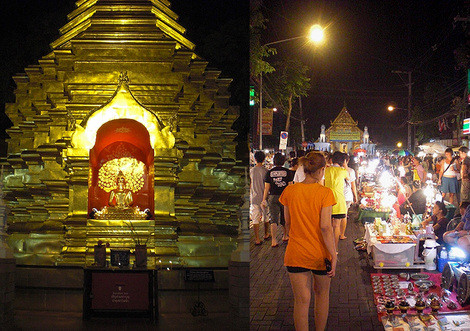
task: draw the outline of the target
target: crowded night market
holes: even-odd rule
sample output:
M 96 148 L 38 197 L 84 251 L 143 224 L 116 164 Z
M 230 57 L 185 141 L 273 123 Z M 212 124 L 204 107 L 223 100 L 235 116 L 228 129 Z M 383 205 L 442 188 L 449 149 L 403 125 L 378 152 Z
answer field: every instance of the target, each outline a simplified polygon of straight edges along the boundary
M 256 330 L 470 330 L 470 97 L 469 4 L 458 2 L 381 1 L 325 2 L 271 0 L 254 2 L 252 13 L 250 104 L 252 108 L 250 147 L 250 327 Z
M 470 326 L 470 225 L 469 148 L 464 146 L 451 148 L 442 145 L 428 154 L 424 150 L 430 151 L 425 144 L 415 156 L 401 149 L 389 153 L 377 152 L 370 154 L 358 147 L 350 154 L 338 151 L 330 152 L 312 150 L 291 152 L 286 156 L 283 152 L 257 151 L 252 155 L 255 164 L 252 170 L 252 215 L 256 215 L 255 206 L 257 188 L 262 190 L 259 213 L 266 217 L 263 232 L 260 223 L 251 222 L 256 240 L 255 245 L 261 245 L 264 239 L 269 241 L 273 249 L 280 244 L 276 241 L 278 224 L 282 227 L 282 240 L 288 242 L 290 233 L 283 213 L 276 218 L 275 213 L 281 211 L 276 204 L 284 204 L 282 189 L 297 182 L 304 183 L 306 170 L 311 163 L 312 155 L 321 155 L 325 160 L 325 176 L 318 181 L 329 188 L 333 185 L 328 170 L 336 168 L 345 169 L 347 179 L 337 174 L 344 186 L 343 192 L 349 211 L 339 222 L 335 222 L 335 214 L 331 215 L 337 250 L 339 241 L 346 239 L 344 232 L 349 215 L 354 214 L 358 223 L 362 226 L 362 236 L 353 239 L 354 249 L 366 259 L 371 271 L 370 280 L 378 316 L 386 330 L 441 330 L 438 325 Z M 261 178 L 264 183 L 260 188 L 254 186 L 260 173 L 265 175 Z M 336 253 L 341 257 L 341 251 Z M 446 330 L 455 328 L 441 328 Z

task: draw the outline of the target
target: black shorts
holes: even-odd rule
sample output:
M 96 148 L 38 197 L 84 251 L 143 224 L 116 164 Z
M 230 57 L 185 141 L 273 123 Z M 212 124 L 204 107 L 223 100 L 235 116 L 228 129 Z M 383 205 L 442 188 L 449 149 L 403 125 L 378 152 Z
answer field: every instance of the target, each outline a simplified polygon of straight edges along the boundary
M 334 219 L 341 219 L 346 218 L 346 214 L 333 214 L 332 217 Z
M 301 267 L 298 267 L 286 266 L 288 272 L 291 273 L 299 273 L 311 271 L 313 274 L 318 275 L 327 275 L 327 271 L 325 270 L 314 270 Z

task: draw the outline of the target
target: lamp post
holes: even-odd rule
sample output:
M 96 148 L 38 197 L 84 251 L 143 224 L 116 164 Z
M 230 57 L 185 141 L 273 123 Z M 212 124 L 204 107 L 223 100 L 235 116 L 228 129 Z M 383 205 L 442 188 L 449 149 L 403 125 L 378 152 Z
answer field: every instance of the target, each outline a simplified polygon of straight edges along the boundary
M 401 108 L 393 106 L 394 105 L 389 105 L 387 108 L 388 111 L 392 112 L 395 110 L 406 110 L 407 112 L 407 149 L 410 151 L 412 151 L 412 127 L 410 122 L 411 120 L 411 113 L 410 108 L 404 109 L 406 108 Z
M 275 41 L 264 44 L 260 47 L 270 46 L 271 45 L 278 44 L 294 40 L 307 38 L 309 40 L 317 44 L 322 42 L 324 39 L 324 29 L 320 25 L 316 24 L 311 27 L 308 36 L 304 35 L 285 39 Z M 259 150 L 262 150 L 262 144 L 263 138 L 262 125 L 263 117 L 262 112 L 263 108 L 263 75 L 261 71 L 260 76 L 260 80 L 259 103 L 259 112 L 258 116 L 259 130 Z M 301 117 L 302 134 L 303 132 L 303 118 Z
M 407 117 L 407 146 L 409 151 L 412 151 L 412 129 L 410 121 L 411 121 L 411 106 L 412 88 L 411 90 L 412 84 L 412 76 L 411 78 L 412 72 L 410 71 L 399 71 L 395 70 L 391 73 L 402 75 L 400 74 L 407 74 L 408 76 L 408 83 L 406 84 L 408 88 L 408 96 Z

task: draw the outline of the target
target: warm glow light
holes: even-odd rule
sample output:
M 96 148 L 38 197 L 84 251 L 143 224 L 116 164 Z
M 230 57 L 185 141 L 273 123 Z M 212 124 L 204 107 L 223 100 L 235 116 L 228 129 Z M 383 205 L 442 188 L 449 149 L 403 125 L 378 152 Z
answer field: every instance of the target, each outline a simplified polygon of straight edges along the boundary
M 395 185 L 395 180 L 394 178 L 389 172 L 385 171 L 380 175 L 379 180 L 380 185 L 384 188 L 390 188 Z
M 277 108 L 273 108 L 273 112 L 277 112 Z
M 98 186 L 105 191 L 109 192 L 117 188 L 117 178 L 120 171 L 121 171 L 125 179 L 125 188 L 130 190 L 135 193 L 141 189 L 144 185 L 144 179 L 143 177 L 145 169 L 145 165 L 144 163 L 133 158 L 125 157 L 108 161 L 99 169 L 98 176 Z
M 95 144 L 97 130 L 104 124 L 115 119 L 131 119 L 139 122 L 146 127 L 150 135 L 151 145 L 154 149 L 161 148 L 172 148 L 175 142 L 175 138 L 171 130 L 170 126 L 161 127 L 156 116 L 140 104 L 134 99 L 127 86 L 123 84 L 119 88 L 110 102 L 94 112 L 88 119 L 84 127 L 77 123 L 76 129 L 72 137 L 72 143 L 75 148 L 84 148 L 90 150 Z
M 309 39 L 313 42 L 318 43 L 323 41 L 324 37 L 324 32 L 323 28 L 319 25 L 313 25 L 310 30 L 309 37 Z
M 390 107 L 389 105 L 387 109 L 389 110 L 387 111 L 392 111 L 396 108 L 395 107 L 390 105 Z
M 401 148 L 403 144 L 401 143 L 403 142 L 398 142 L 396 146 L 399 148 Z

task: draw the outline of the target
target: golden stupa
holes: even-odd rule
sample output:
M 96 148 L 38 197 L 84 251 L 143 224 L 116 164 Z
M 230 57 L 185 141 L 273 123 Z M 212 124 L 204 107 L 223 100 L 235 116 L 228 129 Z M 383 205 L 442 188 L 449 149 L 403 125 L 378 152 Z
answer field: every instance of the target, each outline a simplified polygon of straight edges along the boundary
M 185 30 L 178 22 L 168 0 L 78 0 L 74 11 L 68 15 L 68 23 L 60 29 L 61 36 L 51 44 L 51 52 L 16 76 L 15 102 L 6 105 L 6 113 L 14 125 L 8 131 L 8 156 L 2 163 L 5 199 L 9 212 L 7 220 L 10 246 L 13 250 L 18 265 L 83 266 L 93 263 L 93 247 L 100 240 L 109 243 L 111 248 L 132 248 L 136 242 L 146 242 L 149 255 L 148 266 L 226 267 L 231 253 L 236 246 L 239 207 L 242 202 L 244 169 L 235 160 L 235 132 L 230 128 L 238 115 L 238 108 L 229 105 L 229 78 L 219 78 L 220 71 L 206 69 L 208 63 L 194 53 L 195 45 L 184 36 Z M 126 226 L 131 221 L 135 231 Z

